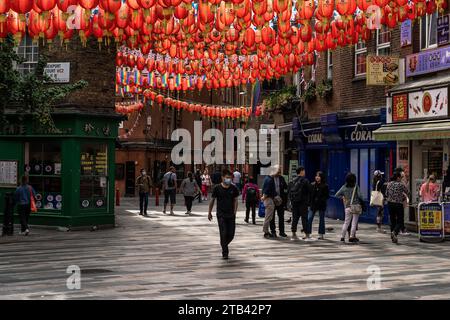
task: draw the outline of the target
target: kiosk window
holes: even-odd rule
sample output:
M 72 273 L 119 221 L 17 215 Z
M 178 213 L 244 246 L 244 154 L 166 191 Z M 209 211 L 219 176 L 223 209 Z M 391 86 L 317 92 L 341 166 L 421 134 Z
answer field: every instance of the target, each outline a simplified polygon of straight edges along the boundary
M 82 209 L 107 208 L 108 177 L 107 170 L 107 144 L 90 143 L 81 145 L 81 162 L 80 193 L 80 206 Z
M 30 185 L 32 185 L 36 192 L 36 205 L 38 209 L 61 210 L 63 201 L 61 177 L 61 147 L 60 143 L 39 142 L 25 142 L 25 170 L 29 175 L 29 179 Z

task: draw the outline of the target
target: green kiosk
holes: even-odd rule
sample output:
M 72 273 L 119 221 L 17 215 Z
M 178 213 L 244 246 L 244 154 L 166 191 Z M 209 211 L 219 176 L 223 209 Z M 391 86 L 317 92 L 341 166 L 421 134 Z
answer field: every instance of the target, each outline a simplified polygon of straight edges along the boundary
M 88 114 L 77 108 L 57 108 L 53 116 L 58 132 L 54 134 L 48 133 L 45 128 L 35 128 L 30 118 L 25 117 L 23 121 L 16 120 L 18 115 L 9 114 L 10 124 L 0 130 L 0 217 L 3 213 L 5 194 L 15 190 L 23 174 L 28 174 L 30 183 L 36 191 L 36 204 L 39 211 L 30 215 L 30 225 L 61 226 L 71 228 L 86 226 L 115 226 L 114 203 L 115 144 L 120 117 L 112 109 L 110 114 L 89 112 Z

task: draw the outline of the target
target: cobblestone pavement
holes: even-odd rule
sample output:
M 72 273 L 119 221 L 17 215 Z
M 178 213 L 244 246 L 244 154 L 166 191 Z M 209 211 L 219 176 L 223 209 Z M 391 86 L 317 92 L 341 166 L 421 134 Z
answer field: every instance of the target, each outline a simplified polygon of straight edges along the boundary
M 401 237 L 398 245 L 392 244 L 388 235 L 376 233 L 373 225 L 360 224 L 359 236 L 362 242 L 358 245 L 340 244 L 337 232 L 343 222 L 327 220 L 327 226 L 335 230 L 328 233 L 324 241 L 305 242 L 286 239 L 268 240 L 262 238 L 262 220 L 258 218 L 256 226 L 244 224 L 242 206 L 238 214 L 236 236 L 230 247 L 230 260 L 222 261 L 216 219 L 211 224 L 206 217 L 207 207 L 205 203 L 200 205 L 196 203 L 191 216 L 186 216 L 179 204 L 175 211 L 175 216 L 166 216 L 151 206 L 149 218 L 138 216 L 134 205 L 136 200 L 126 199 L 118 209 L 117 228 L 93 231 L 76 231 L 64 232 L 38 228 L 34 228 L 28 237 L 18 235 L 0 238 L 0 299 L 246 299 L 450 299 L 450 247 L 448 243 L 430 244 L 419 242 L 415 235 Z M 71 264 L 81 267 L 81 290 L 69 290 L 66 285 L 67 269 Z M 369 266 L 380 267 L 381 281 L 379 290 L 369 290 L 367 283 Z

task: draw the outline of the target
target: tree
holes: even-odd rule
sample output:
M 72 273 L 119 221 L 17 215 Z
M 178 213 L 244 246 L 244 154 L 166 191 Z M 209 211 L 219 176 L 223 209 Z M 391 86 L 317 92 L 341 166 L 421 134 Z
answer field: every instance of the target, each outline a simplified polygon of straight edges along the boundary
M 57 133 L 59 131 L 56 127 L 52 117 L 53 107 L 72 92 L 84 88 L 89 84 L 85 81 L 81 80 L 73 84 L 63 85 L 51 85 L 51 78 L 44 74 L 44 69 L 47 63 L 46 57 L 41 55 L 34 71 L 27 74 L 21 74 L 14 66 L 23 63 L 23 59 L 18 56 L 14 50 L 14 42 L 12 37 L 7 37 L 0 45 L 0 124 L 3 126 L 7 121 L 5 113 L 7 108 L 12 108 L 18 110 L 19 116 L 22 120 L 24 115 L 32 115 L 35 125 L 48 128 L 49 132 Z

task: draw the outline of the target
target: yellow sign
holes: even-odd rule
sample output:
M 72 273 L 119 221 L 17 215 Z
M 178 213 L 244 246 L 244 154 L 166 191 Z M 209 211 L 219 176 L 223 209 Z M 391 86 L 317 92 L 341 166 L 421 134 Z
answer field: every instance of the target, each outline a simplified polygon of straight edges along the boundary
M 366 85 L 378 85 L 391 86 L 399 84 L 399 58 L 390 56 L 382 56 L 368 55 L 366 59 Z
M 442 229 L 442 211 L 432 210 L 420 210 L 419 215 L 420 213 L 420 226 L 421 230 L 437 230 Z

